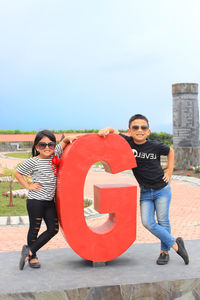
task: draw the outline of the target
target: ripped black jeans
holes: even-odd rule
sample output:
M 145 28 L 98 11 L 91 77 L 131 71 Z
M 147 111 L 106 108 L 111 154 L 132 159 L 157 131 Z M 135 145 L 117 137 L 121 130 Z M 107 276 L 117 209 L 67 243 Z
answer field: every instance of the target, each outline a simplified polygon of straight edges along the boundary
M 50 201 L 42 200 L 31 199 L 27 199 L 27 209 L 29 217 L 29 222 L 30 222 L 28 234 L 27 239 L 28 246 L 29 246 L 32 253 L 32 258 L 36 257 L 36 252 L 44 245 L 55 235 L 57 234 L 59 229 L 58 220 L 55 203 L 54 200 Z M 38 236 L 38 233 L 40 229 L 42 220 L 43 218 L 47 227 L 47 230 L 42 233 Z

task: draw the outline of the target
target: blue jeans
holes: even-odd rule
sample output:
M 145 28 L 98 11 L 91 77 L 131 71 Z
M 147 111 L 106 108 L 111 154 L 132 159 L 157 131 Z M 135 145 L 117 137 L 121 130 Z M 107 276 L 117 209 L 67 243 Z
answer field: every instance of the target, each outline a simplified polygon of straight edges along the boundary
M 150 232 L 161 240 L 161 251 L 168 251 L 172 247 L 175 242 L 175 238 L 171 236 L 171 228 L 169 220 L 169 208 L 171 200 L 171 190 L 169 184 L 162 189 L 156 190 L 152 189 L 148 189 L 141 187 L 140 204 L 142 224 L 147 228 Z M 155 212 L 157 217 L 157 221 L 156 223 L 155 216 Z

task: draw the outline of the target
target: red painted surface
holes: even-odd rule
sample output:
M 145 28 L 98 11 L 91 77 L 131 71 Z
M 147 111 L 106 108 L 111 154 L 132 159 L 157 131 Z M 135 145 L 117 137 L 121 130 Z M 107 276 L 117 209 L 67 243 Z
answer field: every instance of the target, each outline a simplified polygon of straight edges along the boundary
M 136 204 L 137 200 L 136 187 L 129 185 L 96 185 L 94 189 L 94 194 L 95 208 L 101 213 L 109 213 L 108 220 L 102 225 L 97 228 L 88 227 L 84 215 L 84 206 L 83 202 L 84 194 L 84 183 L 88 172 L 93 163 L 100 161 L 104 161 L 107 168 L 111 173 L 117 173 L 137 166 L 132 150 L 126 141 L 118 135 L 113 134 L 103 138 L 95 134 L 83 136 L 67 147 L 63 153 L 58 174 L 57 193 L 57 207 L 60 223 L 64 235 L 71 248 L 79 255 L 85 259 L 95 262 L 103 262 L 111 260 L 117 257 L 127 250 L 130 245 L 136 240 Z
M 0 134 L 0 142 L 33 142 L 35 138 L 36 134 Z M 64 133 L 65 136 L 72 136 L 81 135 L 85 135 L 85 133 Z M 62 134 L 55 134 L 56 140 L 59 141 L 61 140 Z

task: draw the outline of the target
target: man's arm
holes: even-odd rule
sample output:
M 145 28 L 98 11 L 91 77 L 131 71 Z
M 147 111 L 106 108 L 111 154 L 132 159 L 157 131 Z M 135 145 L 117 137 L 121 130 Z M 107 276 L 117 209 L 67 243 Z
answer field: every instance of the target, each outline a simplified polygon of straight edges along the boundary
M 172 179 L 171 178 L 173 172 L 174 166 L 174 151 L 171 147 L 169 153 L 167 157 L 168 161 L 168 166 L 167 168 L 164 172 L 163 180 L 166 182 L 168 182 Z
M 110 127 L 106 127 L 100 130 L 99 131 L 98 133 L 99 135 L 104 137 L 111 133 L 111 134 L 115 133 L 113 134 L 119 134 L 119 131 L 114 129 L 115 128 Z

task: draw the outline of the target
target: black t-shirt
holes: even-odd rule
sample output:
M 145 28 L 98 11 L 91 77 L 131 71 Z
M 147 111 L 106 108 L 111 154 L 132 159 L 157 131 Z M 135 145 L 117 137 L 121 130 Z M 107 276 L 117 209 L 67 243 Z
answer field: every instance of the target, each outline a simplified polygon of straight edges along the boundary
M 134 175 L 136 179 L 141 187 L 156 189 L 160 189 L 166 186 L 167 184 L 163 179 L 164 173 L 161 166 L 160 161 L 160 155 L 169 155 L 170 147 L 158 141 L 154 140 L 148 140 L 143 144 L 139 145 L 134 143 L 134 141 L 132 137 L 124 135 L 120 133 L 121 136 L 126 139 L 133 151 L 137 163 L 137 167 L 132 169 Z

